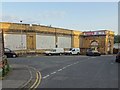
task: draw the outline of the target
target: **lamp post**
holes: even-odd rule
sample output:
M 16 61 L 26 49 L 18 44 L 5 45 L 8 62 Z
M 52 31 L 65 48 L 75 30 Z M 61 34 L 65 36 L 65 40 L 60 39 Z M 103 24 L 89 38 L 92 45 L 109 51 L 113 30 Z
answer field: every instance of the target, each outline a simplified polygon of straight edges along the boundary
M 58 48 L 58 43 L 57 36 L 56 27 L 55 29 L 55 47 Z
M 21 55 L 23 55 L 23 40 L 22 33 L 23 35 L 22 28 L 22 20 L 20 21 L 21 25 L 21 52 L 22 50 Z

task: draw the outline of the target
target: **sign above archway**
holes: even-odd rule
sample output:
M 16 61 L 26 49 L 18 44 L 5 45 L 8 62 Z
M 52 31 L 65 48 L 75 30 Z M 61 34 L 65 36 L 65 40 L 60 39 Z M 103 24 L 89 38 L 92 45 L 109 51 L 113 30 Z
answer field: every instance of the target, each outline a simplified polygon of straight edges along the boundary
M 92 35 L 106 35 L 105 31 L 90 31 L 88 32 L 83 32 L 83 35 L 87 36 Z

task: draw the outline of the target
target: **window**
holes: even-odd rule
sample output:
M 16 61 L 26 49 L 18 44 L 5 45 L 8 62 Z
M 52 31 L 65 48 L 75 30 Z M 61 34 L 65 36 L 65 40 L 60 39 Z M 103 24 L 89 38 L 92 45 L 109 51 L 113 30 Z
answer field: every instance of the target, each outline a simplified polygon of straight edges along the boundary
M 72 49 L 72 51 L 75 51 L 75 49 Z
M 10 52 L 12 50 L 5 48 L 5 52 Z
M 91 43 L 91 45 L 96 46 L 98 46 L 98 43 L 95 41 Z
M 53 52 L 56 52 L 56 49 L 53 49 Z

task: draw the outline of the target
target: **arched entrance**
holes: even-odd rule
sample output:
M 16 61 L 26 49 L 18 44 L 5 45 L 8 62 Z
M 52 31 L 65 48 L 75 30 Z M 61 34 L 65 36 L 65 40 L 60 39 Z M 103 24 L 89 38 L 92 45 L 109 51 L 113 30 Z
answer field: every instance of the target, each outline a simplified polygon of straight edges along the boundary
M 93 50 L 97 50 L 98 52 L 98 46 L 99 46 L 98 42 L 94 40 L 94 42 L 93 40 L 90 44 L 90 48 Z
M 107 50 L 108 54 L 111 54 L 111 42 L 109 40 L 108 45 L 108 49 Z

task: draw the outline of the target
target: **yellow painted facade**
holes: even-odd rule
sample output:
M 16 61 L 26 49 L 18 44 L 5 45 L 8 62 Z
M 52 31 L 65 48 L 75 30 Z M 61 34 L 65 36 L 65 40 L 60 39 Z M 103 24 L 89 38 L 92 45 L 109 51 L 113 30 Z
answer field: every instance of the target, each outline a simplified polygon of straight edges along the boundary
M 73 43 L 72 44 L 74 48 L 79 48 L 80 46 L 80 42 L 81 44 L 80 39 L 80 35 L 82 35 L 82 32 L 78 31 L 73 31 L 72 36 L 73 34 L 72 40 L 73 38 Z
M 113 53 L 114 38 L 114 32 L 112 31 L 104 30 L 102 31 L 106 34 L 102 35 L 91 35 L 93 36 L 90 35 L 86 36 L 82 36 L 85 37 L 81 40 L 83 40 L 82 48 L 91 48 L 92 47 L 91 44 L 92 42 L 96 42 L 99 44 L 96 46 L 97 47 L 95 48 L 103 54 L 107 54 L 111 53 L 109 54 Z
M 114 36 L 114 32 L 109 30 L 104 30 L 105 34 L 106 35 L 91 35 L 86 36 L 85 37 L 84 32 L 77 31 L 75 30 L 71 30 L 60 28 L 53 27 L 49 26 L 36 25 L 34 24 L 31 26 L 30 24 L 16 23 L 4 22 L 0 22 L 0 30 L 1 28 L 4 32 L 5 33 L 15 33 L 13 34 L 17 33 L 21 34 L 21 30 L 22 32 L 22 33 L 26 34 L 26 40 L 27 38 L 26 42 L 27 50 L 25 51 L 30 52 L 28 51 L 33 50 L 37 52 L 42 52 L 36 49 L 36 34 L 39 33 L 50 34 L 55 36 L 55 42 L 57 42 L 58 38 L 58 36 L 71 36 L 71 47 L 77 48 L 81 48 L 81 50 L 91 48 L 91 46 L 92 48 L 91 43 L 94 41 L 98 43 L 97 49 L 102 53 L 104 54 L 113 53 L 113 48 Z

